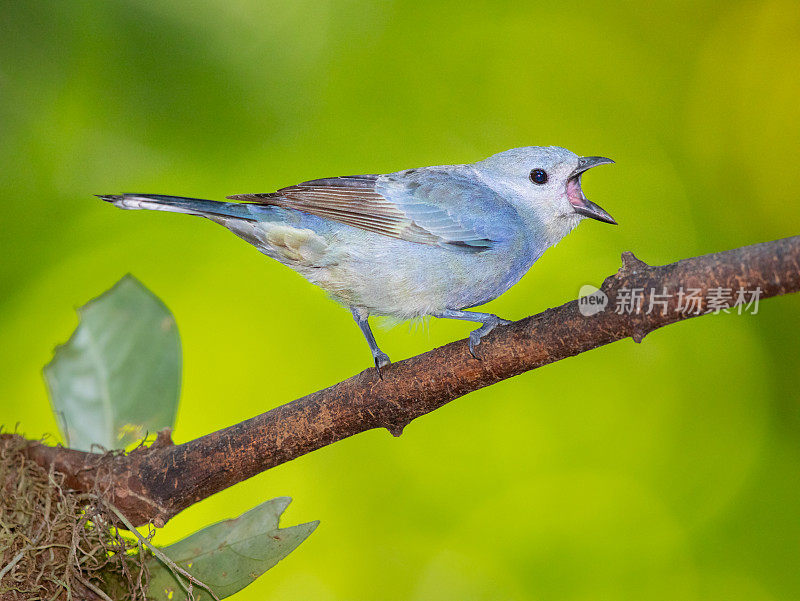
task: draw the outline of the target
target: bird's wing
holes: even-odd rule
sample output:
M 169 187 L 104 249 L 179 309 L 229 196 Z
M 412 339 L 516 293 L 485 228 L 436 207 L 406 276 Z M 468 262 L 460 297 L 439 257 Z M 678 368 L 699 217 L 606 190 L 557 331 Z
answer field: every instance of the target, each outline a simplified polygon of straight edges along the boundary
M 400 172 L 388 175 L 360 175 L 313 180 L 285 188 L 273 193 L 235 195 L 227 198 L 253 203 L 278 206 L 311 214 L 372 232 L 416 243 L 443 246 L 470 252 L 479 252 L 490 248 L 508 237 L 512 232 L 497 217 L 498 211 L 509 210 L 516 215 L 515 211 L 492 190 L 474 180 L 443 171 L 424 169 Z

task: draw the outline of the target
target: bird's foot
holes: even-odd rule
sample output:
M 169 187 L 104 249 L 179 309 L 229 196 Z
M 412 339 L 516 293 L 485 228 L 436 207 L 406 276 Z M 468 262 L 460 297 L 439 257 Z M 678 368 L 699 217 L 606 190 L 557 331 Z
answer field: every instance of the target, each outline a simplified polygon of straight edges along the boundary
M 390 365 L 391 361 L 387 354 L 379 350 L 373 353 L 376 369 L 378 373 L 379 378 L 382 378 L 381 368 Z
M 511 324 L 513 322 L 494 316 L 493 319 L 486 319 L 481 327 L 471 332 L 469 336 L 469 340 L 468 344 L 470 353 L 476 360 L 482 360 L 480 356 L 475 352 L 482 338 L 488 334 L 498 326 Z

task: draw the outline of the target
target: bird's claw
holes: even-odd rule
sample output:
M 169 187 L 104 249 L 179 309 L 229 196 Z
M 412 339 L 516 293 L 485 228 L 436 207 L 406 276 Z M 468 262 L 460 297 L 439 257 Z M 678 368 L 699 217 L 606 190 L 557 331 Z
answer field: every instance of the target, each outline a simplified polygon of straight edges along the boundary
M 382 375 L 381 370 L 383 367 L 388 366 L 391 362 L 390 357 L 381 351 L 377 351 L 374 355 L 375 366 L 378 373 L 378 377 L 382 379 Z
M 478 360 L 483 360 L 476 353 L 476 347 L 479 345 L 481 336 L 476 335 L 479 330 L 474 330 L 476 331 L 471 332 L 469 336 L 468 346 L 470 354 L 472 355 L 472 357 Z
M 468 346 L 471 355 L 478 360 L 483 360 L 476 352 L 476 348 L 480 343 L 482 338 L 488 334 L 499 325 L 508 325 L 513 322 L 497 317 L 496 316 L 493 320 L 485 322 L 481 327 L 471 332 L 469 336 Z

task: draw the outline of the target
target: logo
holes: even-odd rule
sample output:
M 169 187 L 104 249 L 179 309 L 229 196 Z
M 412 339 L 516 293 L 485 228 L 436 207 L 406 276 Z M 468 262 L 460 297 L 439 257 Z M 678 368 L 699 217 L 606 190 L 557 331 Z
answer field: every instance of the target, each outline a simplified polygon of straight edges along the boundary
M 608 304 L 608 297 L 603 291 L 591 285 L 582 285 L 579 291 L 579 310 L 582 315 L 587 317 L 595 315 L 603 311 Z

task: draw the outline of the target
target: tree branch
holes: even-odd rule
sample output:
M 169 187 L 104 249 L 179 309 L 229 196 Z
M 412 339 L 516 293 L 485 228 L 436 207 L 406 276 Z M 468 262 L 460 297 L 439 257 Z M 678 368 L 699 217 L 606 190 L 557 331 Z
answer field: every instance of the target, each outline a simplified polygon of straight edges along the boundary
M 158 527 L 187 507 L 234 484 L 307 453 L 366 430 L 383 427 L 398 437 L 409 422 L 467 393 L 536 368 L 630 336 L 639 343 L 652 330 L 695 316 L 679 310 L 680 290 L 697 289 L 699 315 L 707 312 L 714 289 L 723 288 L 734 296 L 739 289 L 760 291 L 760 299 L 800 291 L 800 236 L 788 238 L 684 260 L 664 266 L 648 266 L 628 252 L 622 254 L 623 268 L 605 280 L 601 289 L 608 297 L 608 307 L 596 315 L 582 316 L 577 299 L 498 329 L 484 339 L 480 345 L 481 361 L 471 357 L 464 339 L 385 367 L 382 380 L 372 368 L 341 382 L 235 425 L 177 446 L 164 435 L 150 447 L 122 455 L 88 453 L 29 442 L 26 453 L 44 466 L 52 465 L 67 476 L 67 485 L 81 491 L 103 490 L 135 525 L 152 520 Z M 630 313 L 615 311 L 620 302 L 643 298 L 642 311 Z M 666 301 L 647 314 L 647 300 L 651 290 Z

